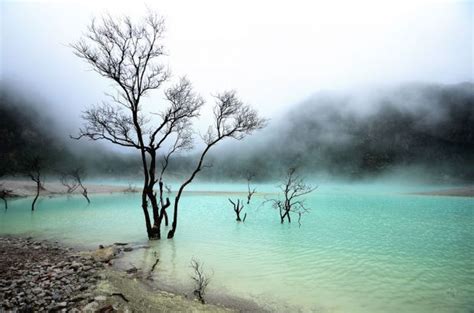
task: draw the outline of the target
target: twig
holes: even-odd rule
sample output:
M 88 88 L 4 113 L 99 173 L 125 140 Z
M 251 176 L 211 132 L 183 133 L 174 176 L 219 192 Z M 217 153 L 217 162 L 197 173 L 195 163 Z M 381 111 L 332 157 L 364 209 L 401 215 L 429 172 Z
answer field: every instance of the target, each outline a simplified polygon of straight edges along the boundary
M 121 297 L 124 301 L 128 303 L 130 301 L 121 293 L 112 293 L 112 296 L 116 296 Z
M 155 269 L 155 268 L 157 265 L 160 259 L 158 258 L 157 258 L 150 271 L 150 275 Z

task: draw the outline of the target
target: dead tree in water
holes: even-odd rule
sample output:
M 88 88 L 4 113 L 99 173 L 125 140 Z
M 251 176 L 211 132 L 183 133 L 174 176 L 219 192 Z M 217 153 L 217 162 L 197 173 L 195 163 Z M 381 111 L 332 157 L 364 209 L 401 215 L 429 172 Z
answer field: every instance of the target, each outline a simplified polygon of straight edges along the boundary
M 203 268 L 203 264 L 199 261 L 193 258 L 191 261 L 191 268 L 192 268 L 194 272 L 192 276 L 191 277 L 195 284 L 194 291 L 194 295 L 198 297 L 199 301 L 203 304 L 205 304 L 205 300 L 204 297 L 206 289 L 210 282 L 210 277 L 207 276 L 204 272 Z
M 82 168 L 79 167 L 62 173 L 60 179 L 61 184 L 65 186 L 67 188 L 67 192 L 68 194 L 72 193 L 80 187 L 81 189 L 81 193 L 85 198 L 87 200 L 88 204 L 90 204 L 90 200 L 88 196 L 87 189 L 84 185 L 83 185 L 81 176 L 82 177 L 84 176 L 85 172 Z
M 75 139 L 86 138 L 93 140 L 105 140 L 121 146 L 137 150 L 140 156 L 143 170 L 143 185 L 141 197 L 141 205 L 144 216 L 148 239 L 161 239 L 161 222 L 167 218 L 166 208 L 171 205 L 169 198 L 163 196 L 163 177 L 157 176 L 157 158 L 164 143 L 174 138 L 180 147 L 183 141 L 189 140 L 192 130 L 192 119 L 198 117 L 205 100 L 195 93 L 191 84 L 185 77 L 164 91 L 167 106 L 157 112 L 144 111 L 142 101 L 150 92 L 161 88 L 169 78 L 169 74 L 164 65 L 160 63 L 165 52 L 162 43 L 164 28 L 164 21 L 155 14 L 150 13 L 147 17 L 137 24 L 127 17 L 120 19 L 105 17 L 98 23 L 92 22 L 83 40 L 72 45 L 75 54 L 89 63 L 94 71 L 113 82 L 116 94 L 108 94 L 111 100 L 86 110 L 83 115 L 85 122 Z M 232 95 L 229 107 L 225 105 L 224 114 L 215 121 L 218 132 L 217 137 L 210 137 L 206 147 L 195 170 L 183 184 L 175 197 L 172 228 L 168 234 L 168 238 L 173 238 L 176 229 L 179 200 L 184 189 L 194 178 L 201 169 L 204 157 L 211 147 L 226 137 L 242 137 L 263 126 L 254 111 L 243 105 L 235 106 L 236 98 L 232 92 L 222 94 Z M 247 123 L 246 118 L 252 115 L 257 122 L 253 126 Z M 235 125 L 226 125 L 223 130 L 223 121 L 231 118 Z M 155 186 L 158 182 L 160 190 L 159 196 L 155 191 Z M 147 208 L 151 205 L 152 216 Z
M 78 182 L 71 176 L 69 172 L 61 172 L 60 181 L 61 184 L 67 188 L 67 193 L 70 194 L 74 192 L 79 186 Z
M 5 208 L 6 211 L 8 208 L 8 204 L 7 200 L 8 198 L 13 196 L 13 190 L 5 189 L 1 184 L 0 186 L 0 200 L 1 198 L 4 202 Z
M 236 215 L 236 221 L 241 222 L 241 221 L 245 222 L 245 221 L 247 214 L 245 213 L 243 220 L 240 218 L 240 214 L 244 207 L 243 202 L 243 201 L 241 202 L 238 198 L 236 203 L 229 198 L 229 202 L 233 205 L 233 209 Z
M 173 134 L 179 125 L 186 125 L 191 118 L 198 116 L 203 100 L 193 92 L 191 84 L 185 79 L 181 79 L 180 83 L 168 89 L 167 94 L 175 95 L 174 102 L 166 109 L 157 115 L 162 119 L 155 124 L 150 112 L 144 113 L 141 100 L 152 91 L 160 88 L 164 82 L 168 80 L 169 74 L 164 65 L 160 63 L 165 51 L 162 42 L 164 27 L 164 21 L 155 14 L 150 13 L 146 18 L 136 24 L 128 17 L 116 20 L 111 17 L 104 17 L 99 24 L 92 22 L 84 39 L 72 45 L 76 55 L 89 63 L 93 70 L 114 83 L 116 94 L 110 96 L 111 102 L 98 105 L 84 112 L 83 117 L 86 123 L 75 139 L 86 138 L 93 140 L 105 140 L 118 145 L 138 150 L 141 159 L 143 171 L 143 184 L 141 202 L 147 233 L 149 239 L 159 239 L 162 216 L 154 188 L 158 180 L 156 176 L 156 158 L 158 150 L 169 136 Z M 150 203 L 152 208 L 152 217 L 147 209 Z M 163 206 L 170 205 L 168 198 Z
M 288 223 L 291 223 L 291 213 L 296 213 L 299 217 L 298 222 L 301 226 L 301 215 L 310 211 L 305 205 L 305 200 L 300 197 L 310 193 L 317 188 L 313 187 L 305 183 L 302 177 L 298 176 L 295 168 L 290 168 L 287 173 L 286 177 L 280 187 L 283 194 L 283 199 L 273 199 L 267 200 L 273 202 L 273 207 L 279 211 L 280 218 L 282 225 L 287 218 Z
M 35 209 L 35 205 L 40 193 L 40 191 L 44 189 L 42 183 L 42 178 L 41 174 L 42 168 L 42 162 L 40 158 L 41 157 L 36 156 L 27 163 L 27 174 L 30 178 L 30 179 L 34 181 L 36 186 L 36 193 L 34 199 L 32 203 L 31 210 L 34 211 Z
M 248 189 L 247 198 L 247 204 L 250 204 L 251 199 L 254 194 L 255 194 L 256 190 L 256 188 L 251 189 L 250 186 L 250 182 L 254 175 L 250 174 L 248 174 L 247 177 L 247 185 Z
M 201 154 L 194 170 L 187 180 L 181 185 L 175 197 L 174 204 L 172 228 L 168 233 L 168 238 L 173 238 L 175 232 L 177 227 L 177 218 L 180 198 L 186 186 L 191 183 L 198 173 L 205 167 L 204 160 L 208 152 L 218 143 L 227 138 L 232 138 L 240 141 L 253 132 L 262 128 L 266 125 L 266 120 L 259 117 L 256 111 L 239 100 L 234 91 L 230 91 L 216 95 L 216 104 L 213 111 L 214 115 L 214 125 L 209 127 L 208 132 L 202 138 L 205 144 L 205 147 Z
M 83 185 L 81 177 L 82 176 L 85 174 L 84 170 L 81 168 L 76 168 L 71 171 L 70 175 L 74 178 L 78 185 L 81 189 L 82 190 L 81 193 L 85 198 L 87 200 L 88 204 L 90 204 L 90 200 L 88 196 L 87 188 Z

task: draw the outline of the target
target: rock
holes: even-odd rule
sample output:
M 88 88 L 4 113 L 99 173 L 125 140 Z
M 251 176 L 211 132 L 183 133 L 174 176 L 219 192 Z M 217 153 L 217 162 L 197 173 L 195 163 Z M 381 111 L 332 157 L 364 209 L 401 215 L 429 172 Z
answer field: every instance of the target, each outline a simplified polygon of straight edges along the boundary
M 126 253 L 127 252 L 133 251 L 133 248 L 131 247 L 126 247 L 123 249 Z
M 99 313 L 107 313 L 116 312 L 116 311 L 112 305 L 108 305 L 103 307 L 98 310 Z
M 107 300 L 106 296 L 100 295 L 101 296 L 96 296 L 94 299 L 95 301 L 102 302 Z
M 114 247 L 106 247 L 108 248 L 104 248 L 96 250 L 92 253 L 93 258 L 97 261 L 104 262 L 108 262 L 112 260 L 115 256 L 117 251 L 116 250 Z
M 128 245 L 128 243 L 115 242 L 114 245 L 123 246 Z
M 93 301 L 94 302 L 91 302 L 82 308 L 82 311 L 85 312 L 94 312 L 98 309 L 99 305 L 97 302 Z

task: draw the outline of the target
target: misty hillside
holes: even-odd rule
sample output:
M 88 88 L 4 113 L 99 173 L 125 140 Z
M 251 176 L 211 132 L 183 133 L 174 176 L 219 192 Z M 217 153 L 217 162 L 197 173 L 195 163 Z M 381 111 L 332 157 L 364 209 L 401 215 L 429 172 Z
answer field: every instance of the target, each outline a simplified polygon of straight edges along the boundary
M 380 90 L 369 95 L 341 95 L 329 92 L 317 94 L 289 110 L 288 114 L 273 122 L 265 132 L 268 137 L 259 147 L 251 149 L 250 145 L 245 145 L 245 152 L 236 156 L 236 162 L 218 162 L 224 155 L 215 158 L 219 166 L 213 167 L 216 174 L 225 167 L 231 175 L 239 176 L 242 172 L 233 164 L 238 164 L 263 177 L 271 177 L 275 170 L 291 166 L 303 167 L 307 173 L 354 178 L 380 174 L 393 170 L 418 167 L 423 170 L 430 179 L 443 180 L 468 180 L 474 178 L 474 85 L 466 83 L 452 86 L 414 84 Z
M 140 170 L 136 160 L 120 154 L 113 154 L 102 146 L 90 148 L 70 138 L 68 134 L 63 132 L 52 117 L 50 113 L 42 110 L 44 106 L 41 100 L 31 98 L 23 95 L 11 88 L 3 86 L 0 91 L 0 174 L 16 175 L 25 173 L 25 167 L 29 160 L 37 156 L 41 158 L 45 172 L 52 174 L 74 167 L 82 167 L 87 169 L 90 177 L 95 174 L 126 175 L 135 174 Z
M 212 168 L 206 168 L 203 172 L 203 179 L 244 178 L 248 172 L 254 173 L 258 179 L 268 179 L 278 177 L 287 167 L 296 166 L 303 168 L 306 174 L 355 179 L 384 174 L 403 169 L 409 172 L 416 168 L 426 179 L 441 181 L 474 180 L 474 85 L 466 83 L 457 85 L 431 85 L 413 84 L 366 93 L 341 95 L 333 92 L 321 92 L 289 109 L 287 114 L 271 121 L 268 127 L 248 140 L 241 142 L 229 141 L 211 155 L 208 162 L 213 164 Z M 18 95 L 12 91 L 3 90 L 1 94 L 0 117 L 1 152 L 0 167 L 14 173 L 22 170 L 21 160 L 38 153 L 45 158 L 51 171 L 74 165 L 86 166 L 90 175 L 139 175 L 140 163 L 129 154 L 121 154 L 98 145 L 91 148 L 69 138 L 69 134 L 62 134 L 47 113 L 39 110 L 42 105 Z M 174 159 L 170 165 L 170 176 L 175 177 L 186 176 L 196 160 L 193 154 Z

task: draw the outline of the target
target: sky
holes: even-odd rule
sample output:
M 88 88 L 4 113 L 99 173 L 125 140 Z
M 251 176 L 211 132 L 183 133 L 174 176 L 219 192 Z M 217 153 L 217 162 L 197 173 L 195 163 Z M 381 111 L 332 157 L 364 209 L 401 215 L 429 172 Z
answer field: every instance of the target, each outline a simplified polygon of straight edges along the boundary
M 186 75 L 206 100 L 212 101 L 211 95 L 226 89 L 235 89 L 244 101 L 254 106 L 268 118 L 276 116 L 320 90 L 349 90 L 417 81 L 448 84 L 474 80 L 473 49 L 474 1 L 250 1 L 246 0 L 232 1 L 205 0 L 199 1 L 165 0 L 161 1 L 1 1 L 1 80 L 40 100 L 46 109 L 51 109 L 71 132 L 80 124 L 79 116 L 86 107 L 105 99 L 104 92 L 111 91 L 111 83 L 96 74 L 81 60 L 74 56 L 69 45 L 80 38 L 92 18 L 108 13 L 113 16 L 128 15 L 138 19 L 149 9 L 157 12 L 165 18 L 167 30 L 164 43 L 168 53 L 167 60 L 175 81 L 182 75 Z M 158 93 L 151 100 L 161 104 L 163 96 Z M 205 111 L 204 117 L 199 123 L 207 123 Z

